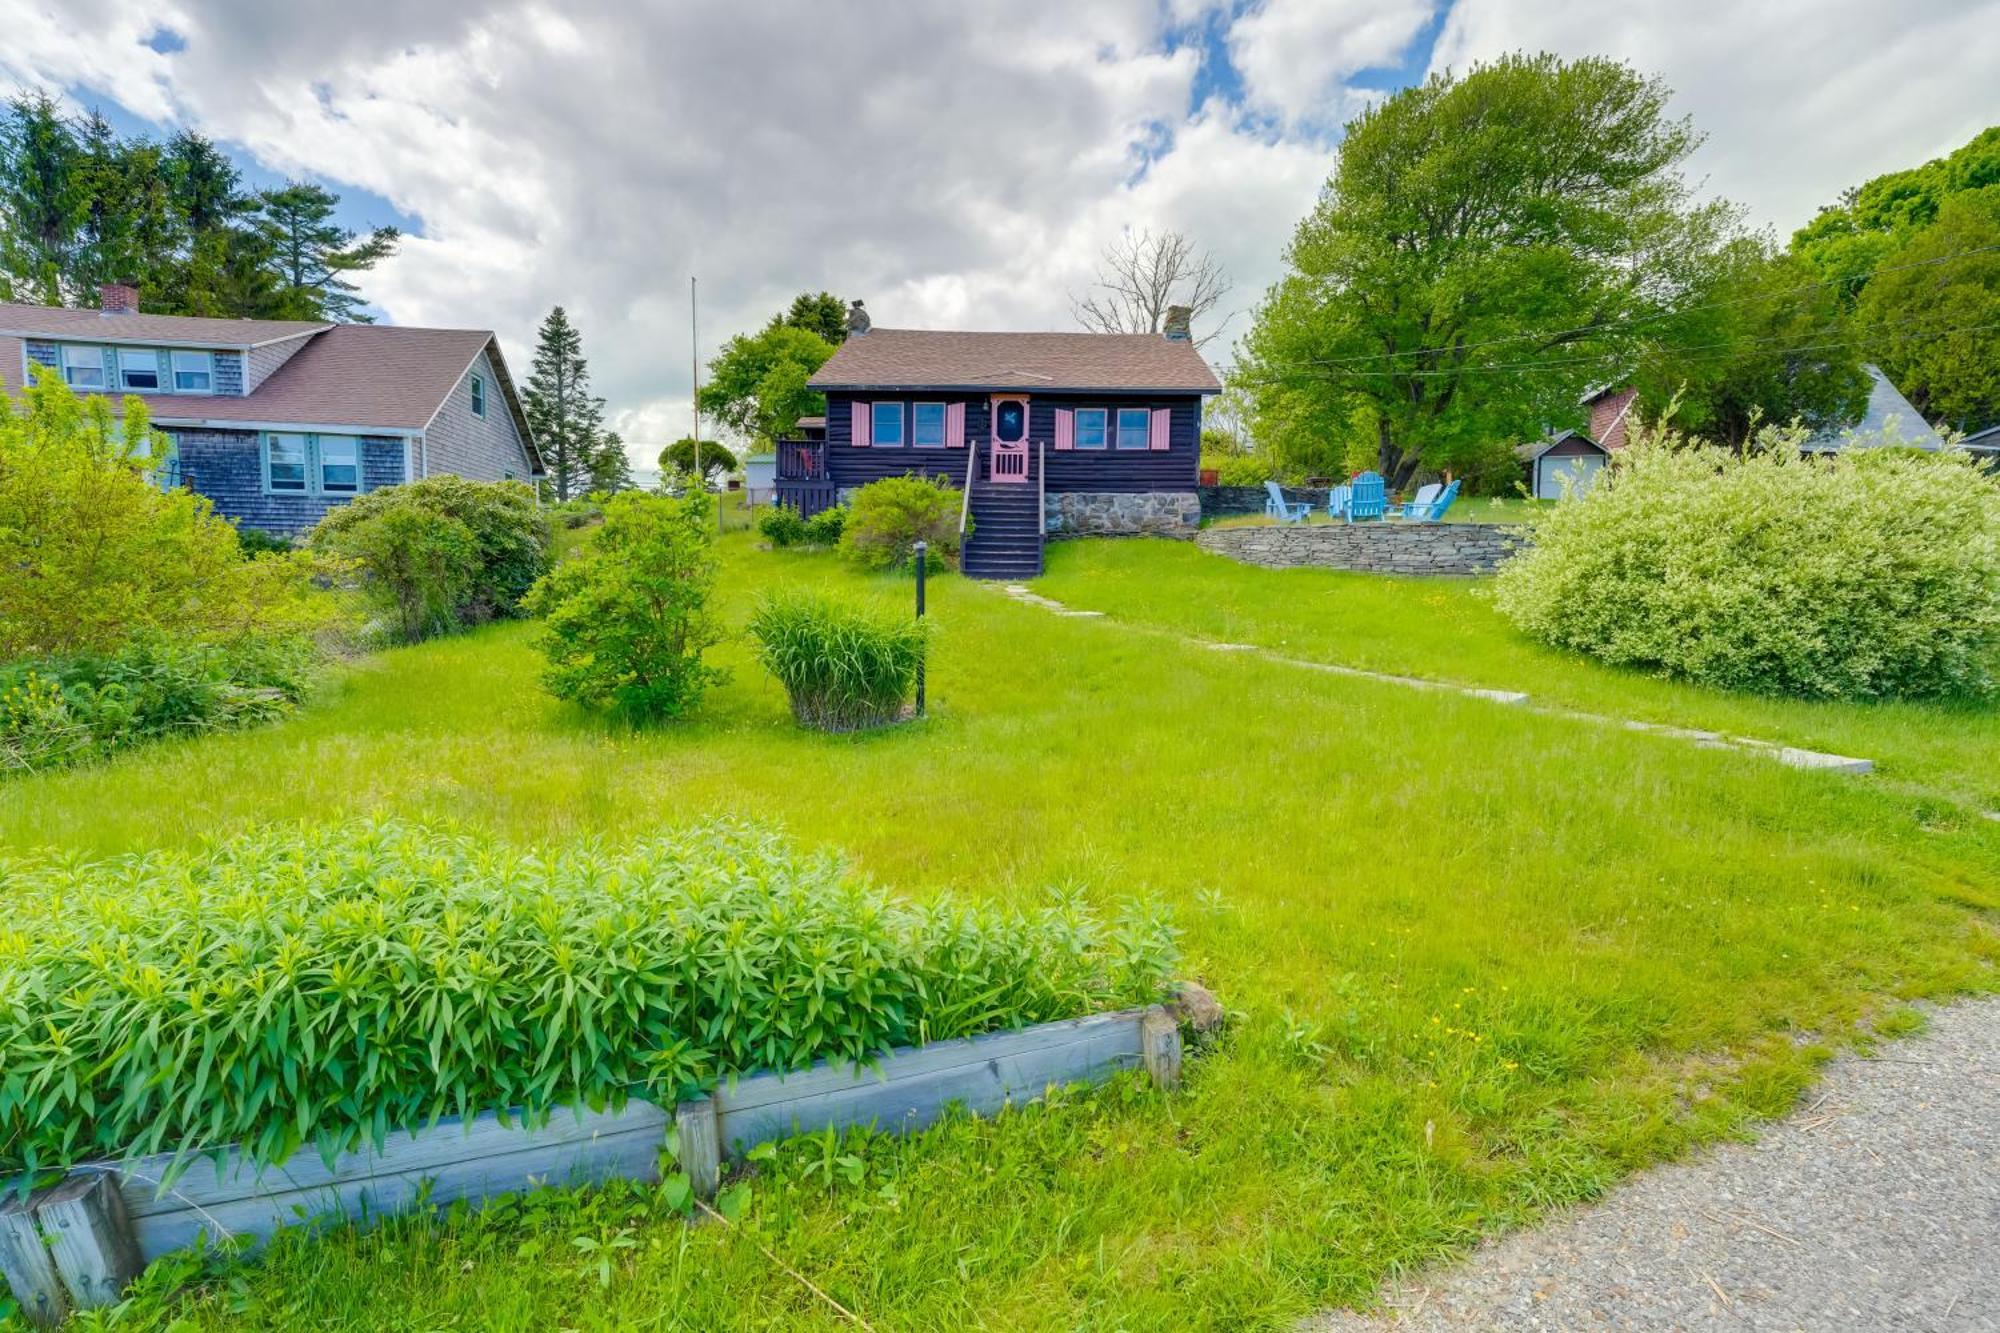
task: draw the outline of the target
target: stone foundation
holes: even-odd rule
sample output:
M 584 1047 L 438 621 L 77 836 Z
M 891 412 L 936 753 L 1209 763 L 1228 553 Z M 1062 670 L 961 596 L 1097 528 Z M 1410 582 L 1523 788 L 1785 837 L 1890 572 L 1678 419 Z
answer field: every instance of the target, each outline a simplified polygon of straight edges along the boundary
M 1194 490 L 1125 493 L 1070 492 L 1050 493 L 1045 496 L 1047 533 L 1051 538 L 1084 536 L 1153 535 L 1190 539 L 1196 535 L 1203 509 Z
M 1482 524 L 1368 522 L 1352 524 L 1298 524 L 1209 528 L 1195 539 L 1202 549 L 1249 564 L 1272 568 L 1314 567 L 1399 575 L 1467 575 L 1488 573 L 1531 538 L 1527 528 Z

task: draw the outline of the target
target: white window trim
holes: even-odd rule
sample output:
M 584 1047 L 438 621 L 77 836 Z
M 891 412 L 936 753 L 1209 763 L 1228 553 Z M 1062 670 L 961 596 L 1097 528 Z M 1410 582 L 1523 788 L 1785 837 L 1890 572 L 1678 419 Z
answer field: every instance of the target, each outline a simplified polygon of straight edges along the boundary
M 171 387 L 162 391 L 181 396 L 212 396 L 216 391 L 217 362 L 214 351 L 209 349 L 170 349 L 169 354 L 169 373 L 172 380 Z M 199 358 L 206 363 L 206 371 L 189 373 L 206 373 L 209 387 L 203 389 L 183 388 L 178 381 L 182 373 L 181 362 L 182 357 Z
M 108 388 L 105 348 L 97 345 L 62 343 L 57 345 L 57 368 L 65 383 L 74 388 L 96 389 L 101 392 Z M 96 368 L 99 379 L 96 385 L 79 385 L 70 379 L 70 355 L 73 351 L 94 353 L 96 360 Z
M 911 448 L 938 449 L 946 447 L 949 428 L 949 408 L 945 403 L 938 401 L 918 401 L 910 404 L 908 419 L 909 444 Z M 937 443 L 928 445 L 917 438 L 917 412 L 925 407 L 936 407 L 939 413 Z
M 1071 445 L 1072 449 L 1093 452 L 1111 449 L 1115 432 L 1112 410 L 1104 407 L 1089 407 L 1073 409 L 1071 425 Z M 1099 443 L 1092 445 L 1084 444 L 1081 419 L 1085 413 L 1095 413 L 1103 419 Z
M 118 386 L 121 392 L 140 393 L 159 393 L 168 392 L 160 385 L 159 350 L 149 347 L 119 348 L 116 358 L 118 369 Z M 133 386 L 126 382 L 127 371 L 125 360 L 128 352 L 133 353 L 136 360 L 139 355 L 150 357 L 154 382 L 153 387 Z M 146 373 L 141 367 L 138 373 Z
M 904 448 L 908 445 L 905 406 L 901 401 L 888 402 L 872 402 L 870 406 L 869 445 L 874 448 Z M 876 423 L 877 417 L 885 408 L 894 410 L 897 424 L 897 439 L 891 443 L 880 439 Z
M 344 499 L 355 497 L 366 492 L 365 440 L 363 436 L 339 432 L 329 433 L 328 438 L 354 441 L 355 489 L 328 489 L 324 484 L 325 458 L 321 448 L 320 433 L 294 430 L 263 430 L 258 435 L 259 462 L 263 494 L 281 497 L 310 497 Z M 304 441 L 303 460 L 305 485 L 301 488 L 273 487 L 271 473 L 271 441 L 274 436 L 297 436 Z
M 1151 446 L 1151 410 L 1146 408 L 1123 407 L 1116 410 L 1111 441 L 1112 448 L 1116 451 L 1136 452 L 1149 450 Z M 1127 446 L 1124 441 L 1123 416 L 1128 413 L 1138 414 L 1143 421 L 1138 433 L 1139 444 Z
M 487 399 L 485 376 L 475 372 L 469 376 L 471 410 L 475 416 L 483 419 L 486 415 Z
M 352 465 L 354 472 L 354 484 L 352 488 L 334 488 L 326 485 L 326 469 L 328 461 L 321 443 L 323 437 L 314 434 L 311 438 L 315 464 L 313 476 L 320 494 L 335 496 L 358 496 L 362 490 L 363 449 L 361 440 L 358 436 L 338 435 L 324 438 L 352 442 Z

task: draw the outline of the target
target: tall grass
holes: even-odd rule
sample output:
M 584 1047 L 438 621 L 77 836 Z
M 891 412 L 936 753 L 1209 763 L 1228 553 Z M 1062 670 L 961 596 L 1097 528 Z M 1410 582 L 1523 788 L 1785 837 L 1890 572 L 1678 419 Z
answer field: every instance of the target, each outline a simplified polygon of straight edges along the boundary
M 928 645 L 927 623 L 903 617 L 874 615 L 836 603 L 819 594 L 794 591 L 767 596 L 752 616 L 748 628 L 758 644 L 761 663 L 784 685 L 797 721 L 823 730 L 846 731 L 896 720 L 910 696 Z
M 631 1093 L 669 1100 L 730 1072 L 801 1067 L 823 1057 L 862 1062 L 894 1046 L 1061 1018 L 1156 997 L 1171 960 L 1171 931 L 1142 912 L 1108 926 L 1067 898 L 1030 914 L 971 909 L 946 900 L 906 906 L 750 827 L 714 824 L 621 847 L 571 846 L 538 855 L 465 833 L 381 823 L 309 829 L 274 827 L 195 854 L 152 853 L 96 863 L 37 856 L 0 864 L 0 894 L 10 909 L 0 936 L 0 1173 L 65 1165 L 94 1157 L 240 1144 L 256 1162 L 278 1164 L 309 1143 L 327 1156 L 443 1116 L 520 1108 L 532 1117 L 558 1104 L 618 1105 Z

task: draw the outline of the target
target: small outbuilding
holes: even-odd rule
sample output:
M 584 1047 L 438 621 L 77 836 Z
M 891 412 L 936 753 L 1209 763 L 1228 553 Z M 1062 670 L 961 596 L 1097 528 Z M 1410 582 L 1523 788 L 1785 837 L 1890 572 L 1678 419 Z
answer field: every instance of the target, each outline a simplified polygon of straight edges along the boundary
M 1520 445 L 1516 452 L 1528 466 L 1530 494 L 1537 500 L 1561 499 L 1567 494 L 1581 495 L 1591 487 L 1610 456 L 1606 447 L 1582 432 L 1565 429 L 1541 441 Z

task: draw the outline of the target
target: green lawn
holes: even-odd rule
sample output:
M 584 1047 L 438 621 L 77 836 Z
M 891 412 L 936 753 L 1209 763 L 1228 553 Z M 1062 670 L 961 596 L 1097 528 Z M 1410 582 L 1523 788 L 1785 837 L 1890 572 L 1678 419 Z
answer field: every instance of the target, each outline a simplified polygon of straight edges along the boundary
M 85 854 L 180 842 L 274 818 L 328 819 L 372 811 L 466 820 L 522 839 L 627 834 L 720 813 L 768 819 L 914 897 L 945 888 L 1016 903 L 1071 885 L 1103 903 L 1149 893 L 1177 906 L 1188 963 L 1239 1017 L 1223 1046 L 1189 1061 L 1187 1088 L 1170 1098 L 1130 1083 L 1051 1107 L 864 1146 L 862 1180 L 820 1171 L 824 1150 L 800 1145 L 759 1176 L 744 1231 L 681 1226 L 620 1191 L 279 1243 L 267 1258 L 209 1279 L 186 1301 L 149 1294 L 125 1326 L 398 1328 L 849 1328 L 764 1253 L 774 1254 L 879 1328 L 1282 1328 L 1314 1307 L 1366 1301 L 1385 1277 L 1602 1190 L 1624 1173 L 1789 1107 L 1824 1055 L 1869 1023 L 1907 1024 L 1901 1002 L 1999 985 L 2000 827 L 1976 812 L 2000 803 L 1993 711 L 1800 705 L 1721 696 L 1567 661 L 1514 639 L 1475 585 L 1246 569 L 1173 543 L 1137 541 L 1060 544 L 1038 589 L 1107 618 L 1065 620 L 953 577 L 935 580 L 931 719 L 870 737 L 803 734 L 739 641 L 720 654 L 737 672 L 691 725 L 636 735 L 579 715 L 539 693 L 529 627 L 510 626 L 362 661 L 286 726 L 159 747 L 98 769 L 0 785 L 0 845 L 50 841 Z M 1880 779 L 1799 772 L 1750 756 L 1183 645 L 1182 634 L 1262 643 L 1294 655 L 1529 690 L 1551 702 L 1705 725 L 1880 759 Z M 763 552 L 741 531 L 726 538 L 725 604 L 740 621 L 757 589 L 794 581 L 835 582 L 900 605 L 908 583 L 854 578 L 832 556 Z

